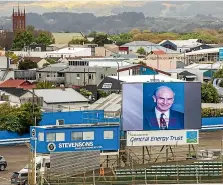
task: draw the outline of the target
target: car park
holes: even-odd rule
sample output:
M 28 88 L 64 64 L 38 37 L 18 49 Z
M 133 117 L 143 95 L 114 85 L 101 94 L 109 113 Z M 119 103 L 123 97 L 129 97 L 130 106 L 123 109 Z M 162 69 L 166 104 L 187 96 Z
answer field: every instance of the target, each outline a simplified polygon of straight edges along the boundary
M 28 170 L 21 170 L 17 172 L 13 172 L 12 176 L 11 177 L 11 184 L 16 185 L 28 185 Z
M 3 156 L 0 156 L 0 171 L 4 171 L 5 170 L 7 166 L 7 162 Z

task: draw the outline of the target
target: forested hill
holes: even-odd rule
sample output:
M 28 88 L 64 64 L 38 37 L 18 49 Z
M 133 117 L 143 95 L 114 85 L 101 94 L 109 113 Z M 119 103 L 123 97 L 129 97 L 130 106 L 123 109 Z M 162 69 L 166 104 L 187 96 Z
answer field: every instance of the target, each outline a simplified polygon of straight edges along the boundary
M 41 15 L 34 13 L 27 13 L 27 25 L 33 25 L 35 28 L 47 30 L 51 32 L 79 32 L 88 33 L 92 31 L 111 33 L 116 33 L 126 32 L 134 28 L 138 28 L 144 30 L 149 30 L 153 32 L 191 32 L 198 28 L 203 28 L 214 29 L 218 30 L 223 28 L 223 22 L 220 18 L 213 17 L 210 15 L 201 15 L 182 17 L 177 18 L 159 17 L 147 17 L 142 13 L 130 12 L 126 12 L 115 15 L 97 17 L 93 14 L 89 13 L 76 13 L 56 12 L 51 13 L 45 13 Z M 0 24 L 6 29 L 12 29 L 12 22 L 10 17 L 0 17 Z

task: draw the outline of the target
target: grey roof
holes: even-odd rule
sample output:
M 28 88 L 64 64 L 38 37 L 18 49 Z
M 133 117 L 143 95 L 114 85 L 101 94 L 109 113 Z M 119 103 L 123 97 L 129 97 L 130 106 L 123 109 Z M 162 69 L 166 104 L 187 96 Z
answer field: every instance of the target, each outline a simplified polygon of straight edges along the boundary
M 84 102 L 88 102 L 89 100 L 79 93 L 73 89 L 71 88 L 66 88 L 65 90 L 59 89 L 34 89 L 34 93 L 39 97 L 43 97 L 44 102 L 48 103 L 46 104 L 63 103 L 67 103 Z
M 96 72 L 96 68 L 103 68 L 101 67 L 93 67 L 81 66 L 77 66 L 75 67 L 69 67 L 60 71 L 62 73 L 66 73 L 73 72 L 82 73 L 84 72 L 89 73 L 87 72 L 95 73 Z
M 0 91 L 4 91 L 4 92 L 8 93 L 17 97 L 20 97 L 26 93 L 30 91 L 26 90 L 25 90 L 22 88 L 8 87 L 0 87 Z
M 130 68 L 136 66 L 140 65 L 141 64 L 128 64 L 130 65 L 120 66 L 119 69 L 121 69 Z
M 36 72 L 58 72 L 68 67 L 66 66 L 59 66 L 55 67 L 51 66 L 47 66 L 47 67 L 41 69 Z
M 180 52 L 178 51 L 172 50 L 159 45 L 154 45 L 146 47 L 148 48 L 152 51 L 162 50 L 163 51 L 166 53 L 170 54 L 173 53 L 173 54 L 176 53 L 176 54 L 179 53 L 180 55 Z
M 156 45 L 154 43 L 147 41 L 132 41 L 134 42 L 127 43 L 121 46 L 143 46 Z

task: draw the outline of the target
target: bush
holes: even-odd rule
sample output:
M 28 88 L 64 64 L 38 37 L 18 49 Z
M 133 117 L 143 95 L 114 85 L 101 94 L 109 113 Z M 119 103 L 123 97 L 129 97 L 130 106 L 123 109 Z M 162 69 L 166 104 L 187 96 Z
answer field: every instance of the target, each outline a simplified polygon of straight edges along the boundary
M 217 109 L 209 108 L 203 108 L 202 111 L 202 116 L 203 118 L 208 117 L 219 117 L 223 116 L 223 109 L 221 108 L 215 108 Z

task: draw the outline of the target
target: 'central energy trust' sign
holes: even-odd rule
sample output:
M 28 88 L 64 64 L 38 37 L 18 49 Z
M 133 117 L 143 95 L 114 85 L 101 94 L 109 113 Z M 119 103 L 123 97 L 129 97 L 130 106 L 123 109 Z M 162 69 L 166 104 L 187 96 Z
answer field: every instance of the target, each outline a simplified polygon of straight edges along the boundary
M 169 130 L 165 131 L 161 130 L 162 131 L 128 131 L 127 134 L 127 146 L 149 146 L 168 145 L 181 145 L 194 144 L 198 144 L 199 142 L 199 131 L 197 130 Z

